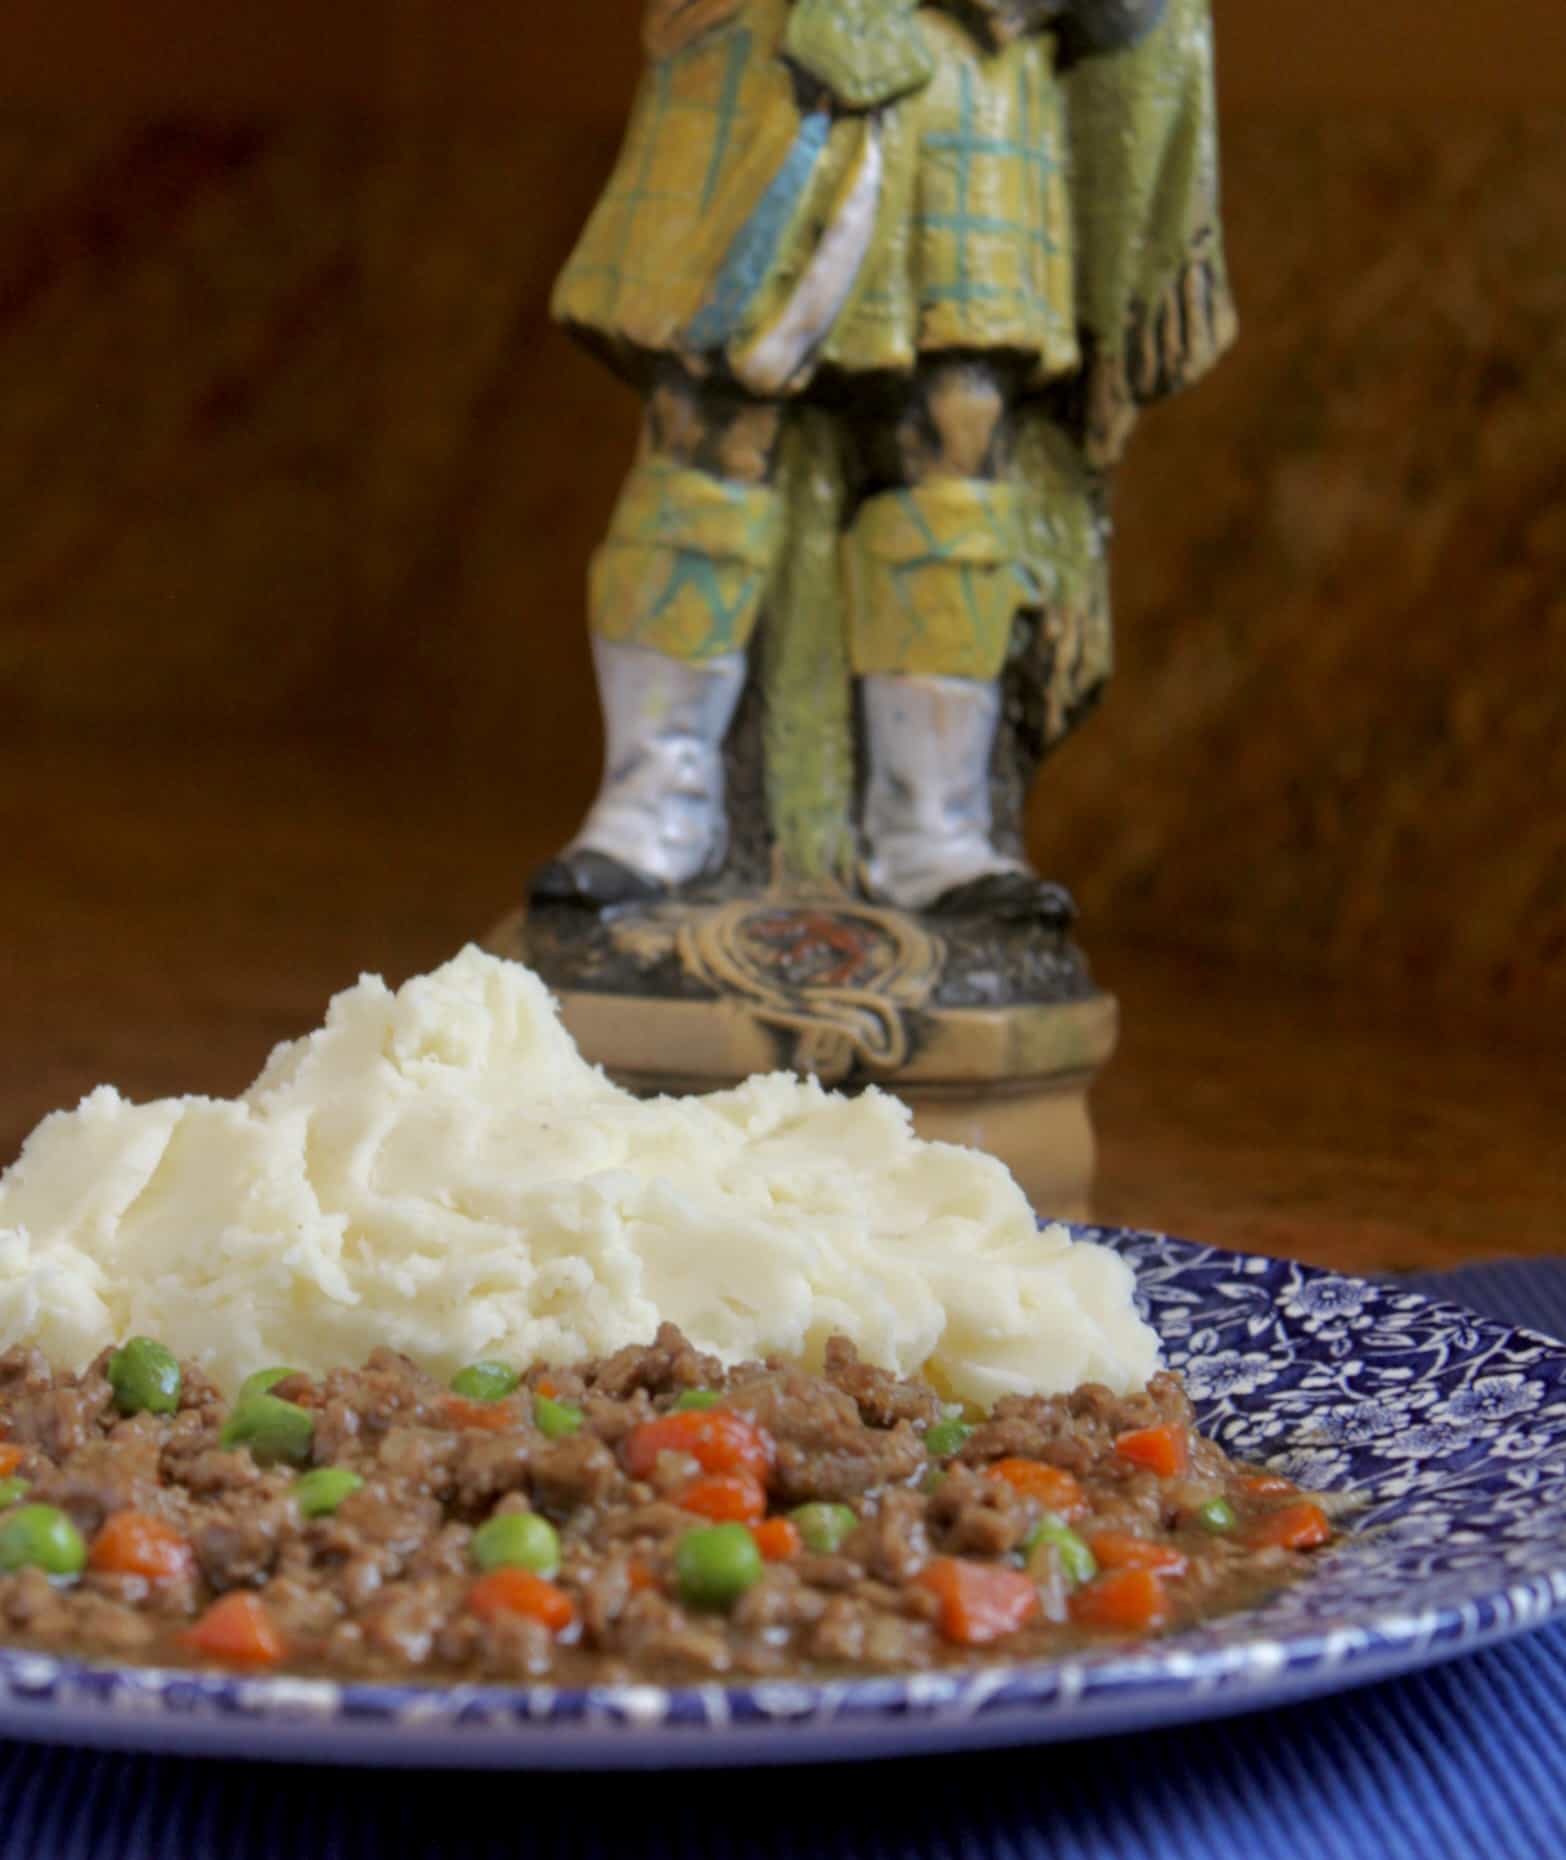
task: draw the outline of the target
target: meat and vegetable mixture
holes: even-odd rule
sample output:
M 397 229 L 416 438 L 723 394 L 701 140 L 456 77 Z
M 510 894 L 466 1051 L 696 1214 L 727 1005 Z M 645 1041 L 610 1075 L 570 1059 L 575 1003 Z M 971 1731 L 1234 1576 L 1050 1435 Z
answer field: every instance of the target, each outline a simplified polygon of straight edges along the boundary
M 1139 1637 L 1252 1602 L 1291 1579 L 1332 1533 L 1322 1508 L 1276 1476 L 1246 1471 L 1197 1434 L 1179 1381 L 1165 1373 L 1128 1399 L 1091 1384 L 1063 1397 L 1008 1397 L 982 1417 L 944 1406 L 931 1387 L 872 1368 L 835 1339 L 818 1375 L 773 1360 L 724 1368 L 665 1325 L 653 1343 L 571 1368 L 473 1364 L 444 1386 L 388 1350 L 317 1380 L 281 1366 L 257 1372 L 229 1404 L 200 1370 L 145 1337 L 106 1353 L 79 1377 L 54 1377 L 35 1353 L 0 1356 L 0 1639 L 118 1659 L 376 1676 L 601 1682 L 925 1668 L 985 1655 L 1017 1660 L 1108 1637 Z

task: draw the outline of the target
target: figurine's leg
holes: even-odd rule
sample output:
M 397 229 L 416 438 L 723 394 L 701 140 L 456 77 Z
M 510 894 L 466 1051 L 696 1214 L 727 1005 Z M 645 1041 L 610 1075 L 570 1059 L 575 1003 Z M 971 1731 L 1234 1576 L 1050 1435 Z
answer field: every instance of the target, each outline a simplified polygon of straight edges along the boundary
M 992 844 L 991 761 L 1000 715 L 1000 681 L 1015 613 L 1035 597 L 1025 571 L 1015 490 L 1006 480 L 1012 440 L 1011 399 L 1004 371 L 978 359 L 944 358 L 926 363 L 902 416 L 874 436 L 867 462 L 872 481 L 885 485 L 861 504 L 850 534 L 853 666 L 860 681 L 868 771 L 862 820 L 870 888 L 879 896 L 911 910 L 1036 918 L 1063 928 L 1075 915 L 1070 897 Z
M 533 898 L 598 907 L 657 895 L 717 869 L 727 848 L 722 745 L 744 685 L 748 646 L 781 538 L 780 498 L 772 483 L 782 416 L 777 405 L 702 384 L 671 368 L 656 385 L 647 404 L 641 448 L 590 574 L 592 645 L 606 736 L 605 770 L 596 801 L 576 838 L 531 883 Z

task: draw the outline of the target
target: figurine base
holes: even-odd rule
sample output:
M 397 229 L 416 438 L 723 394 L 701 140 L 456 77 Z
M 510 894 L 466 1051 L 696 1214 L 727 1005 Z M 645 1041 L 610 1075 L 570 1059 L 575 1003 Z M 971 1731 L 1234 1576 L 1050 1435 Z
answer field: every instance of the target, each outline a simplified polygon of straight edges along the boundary
M 847 1092 L 875 1083 L 907 1102 L 921 1137 L 981 1147 L 1006 1163 L 1041 1214 L 1086 1219 L 1095 1158 L 1087 1090 L 1116 1045 L 1117 1005 L 1093 984 L 1080 952 L 1065 936 L 1037 925 L 940 922 L 837 894 L 714 893 L 594 914 L 555 906 L 511 913 L 483 939 L 488 951 L 528 963 L 557 996 L 565 1025 L 583 1054 L 623 1087 L 644 1095 L 701 1093 L 730 1087 L 755 1073 L 790 1069 Z

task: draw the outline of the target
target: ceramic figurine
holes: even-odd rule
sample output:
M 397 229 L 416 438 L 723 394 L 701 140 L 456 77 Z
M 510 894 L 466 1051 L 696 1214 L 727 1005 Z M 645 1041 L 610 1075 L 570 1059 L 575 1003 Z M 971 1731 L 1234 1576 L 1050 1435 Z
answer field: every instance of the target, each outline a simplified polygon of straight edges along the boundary
M 754 1056 L 946 1095 L 1081 1083 L 1113 1043 L 1112 1011 L 1069 938 L 1071 897 L 1025 861 L 1020 810 L 1039 760 L 1088 709 L 1110 670 L 1105 484 L 1142 404 L 1194 380 L 1221 354 L 1234 328 L 1218 229 L 1209 0 L 648 0 L 643 28 L 648 65 L 617 167 L 556 287 L 555 314 L 644 394 L 642 443 L 590 572 L 589 620 L 608 748 L 601 789 L 578 834 L 531 882 L 525 953 L 554 980 L 590 1049 L 588 994 L 622 1009 L 600 1058 L 647 1083 L 716 1083 Z M 688 1014 L 673 1064 L 668 1015 L 625 1016 L 625 1003 L 709 1008 L 709 1038 Z M 1009 1032 L 986 1048 L 962 1015 L 1010 1016 Z M 774 1037 L 754 1050 L 735 1036 L 734 1006 Z M 1093 1034 L 1061 1032 L 1084 1008 L 1098 1014 Z

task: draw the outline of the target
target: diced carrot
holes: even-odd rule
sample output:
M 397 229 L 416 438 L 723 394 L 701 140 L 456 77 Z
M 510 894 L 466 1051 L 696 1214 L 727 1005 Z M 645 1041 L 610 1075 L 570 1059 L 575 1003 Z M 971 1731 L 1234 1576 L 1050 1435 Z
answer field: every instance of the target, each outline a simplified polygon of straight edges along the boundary
M 1250 1497 L 1273 1497 L 1292 1496 L 1299 1490 L 1293 1482 L 1278 1474 L 1266 1472 L 1239 1475 L 1236 1480 L 1238 1487 Z
M 1040 1610 L 1038 1587 L 1024 1571 L 966 1559 L 943 1557 L 930 1562 L 913 1580 L 937 1597 L 940 1604 L 939 1627 L 943 1637 L 961 1646 L 980 1646 L 1000 1639 L 1022 1626 Z
M 1246 1541 L 1253 1548 L 1281 1548 L 1300 1551 L 1315 1548 L 1330 1542 L 1332 1531 L 1328 1518 L 1320 1506 L 1310 1501 L 1300 1501 L 1281 1506 L 1254 1522 L 1246 1533 Z
M 207 1657 L 232 1665 L 257 1667 L 277 1664 L 285 1656 L 284 1640 L 259 1599 L 253 1593 L 237 1591 L 222 1596 L 189 1628 L 177 1637 L 180 1644 Z
M 767 1501 L 765 1491 L 755 1479 L 745 1473 L 706 1475 L 687 1484 L 675 1494 L 675 1502 L 683 1509 L 694 1512 L 715 1522 L 737 1522 L 754 1525 L 766 1516 Z
M 0 1478 L 11 1476 L 25 1457 L 25 1448 L 14 1444 L 0 1444 Z
M 550 1399 L 556 1398 L 558 1394 L 558 1387 L 548 1376 L 539 1379 L 535 1387 L 536 1392 Z
M 1159 1574 L 1146 1569 L 1122 1568 L 1099 1577 L 1073 1592 L 1069 1605 L 1072 1616 L 1079 1623 L 1131 1633 L 1148 1633 L 1168 1623 L 1171 1611 L 1168 1597 Z
M 110 1516 L 94 1540 L 88 1562 L 94 1570 L 118 1574 L 130 1574 L 153 1580 L 173 1578 L 187 1572 L 193 1564 L 193 1549 L 180 1532 L 161 1518 L 125 1509 Z
M 445 1412 L 452 1425 L 459 1429 L 479 1429 L 487 1431 L 501 1431 L 518 1425 L 518 1412 L 515 1406 L 508 1402 L 474 1401 L 458 1395 L 448 1395 L 444 1401 Z
M 1107 1531 L 1090 1535 L 1086 1541 L 1097 1563 L 1104 1569 L 1143 1569 L 1174 1577 L 1184 1574 L 1188 1566 L 1188 1557 L 1173 1545 L 1155 1543 L 1127 1532 Z
M 624 1453 L 625 1468 L 632 1478 L 642 1479 L 652 1472 L 660 1453 L 667 1451 L 692 1456 L 706 1473 L 744 1472 L 764 1484 L 776 1453 L 770 1437 L 745 1416 L 727 1409 L 675 1411 L 639 1425 L 626 1438 Z
M 1005 1458 L 985 1468 L 985 1476 L 1008 1484 L 1021 1493 L 1036 1500 L 1044 1509 L 1058 1514 L 1070 1521 L 1085 1514 L 1089 1505 L 1079 1480 L 1066 1470 L 1024 1458 Z
M 791 1520 L 780 1516 L 751 1525 L 751 1534 L 764 1560 L 768 1562 L 784 1562 L 792 1560 L 800 1554 L 803 1547 L 800 1533 Z
M 1188 1437 L 1185 1429 L 1174 1425 L 1159 1425 L 1122 1434 L 1115 1440 L 1115 1449 L 1122 1457 L 1148 1469 L 1161 1477 L 1175 1477 L 1186 1471 L 1189 1461 Z
M 503 1614 L 519 1614 L 538 1621 L 557 1634 L 570 1626 L 575 1617 L 574 1606 L 569 1596 L 555 1584 L 523 1568 L 508 1565 L 496 1568 L 478 1579 L 468 1590 L 467 1605 L 471 1611 L 488 1622 Z
M 650 1565 L 641 1558 L 631 1558 L 627 1566 L 627 1578 L 629 1587 L 633 1594 L 657 1588 L 659 1584 L 657 1575 Z

